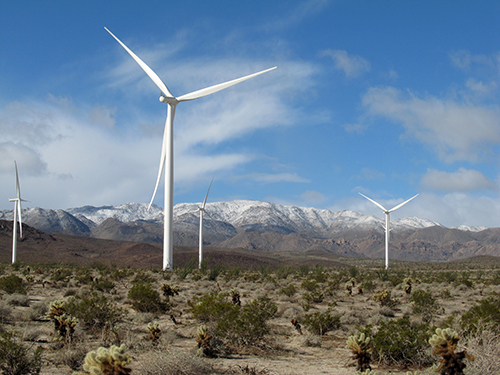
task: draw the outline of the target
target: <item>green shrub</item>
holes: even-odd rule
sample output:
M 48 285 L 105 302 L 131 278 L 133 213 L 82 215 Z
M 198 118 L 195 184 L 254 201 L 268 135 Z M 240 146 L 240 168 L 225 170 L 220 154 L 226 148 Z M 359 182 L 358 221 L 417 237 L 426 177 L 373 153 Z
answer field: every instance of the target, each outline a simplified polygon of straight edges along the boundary
M 143 312 L 161 313 L 169 310 L 170 306 L 167 302 L 162 301 L 159 292 L 153 289 L 152 285 L 149 283 L 139 283 L 132 286 L 127 295 L 127 298 L 132 302 L 132 306 L 136 311 Z
M 323 335 L 329 331 L 340 328 L 340 317 L 336 315 L 332 315 L 332 309 L 328 309 L 324 312 L 320 312 L 318 311 L 310 314 L 306 314 L 302 324 L 312 333 L 319 335 Z
M 223 270 L 223 266 L 219 265 L 216 265 L 210 269 L 208 276 L 208 280 L 212 281 L 216 281 L 217 278 Z
M 177 270 L 177 272 L 179 279 L 184 280 L 190 273 L 196 269 L 195 262 L 195 261 L 196 260 L 192 259 L 181 269 Z
M 484 326 L 491 326 L 491 329 L 496 330 L 500 330 L 500 295 L 496 293 L 492 295 L 492 296 L 482 300 L 470 309 L 469 311 L 462 315 L 460 324 L 465 331 L 469 333 L 476 333 L 477 331 L 481 331 Z
M 438 309 L 438 304 L 437 306 L 436 300 L 431 293 L 423 290 L 417 290 L 411 295 L 410 300 L 412 307 L 413 313 L 420 315 L 425 322 L 430 322 L 433 318 Z
M 428 345 L 427 341 L 431 335 L 429 331 L 430 329 L 428 323 L 416 324 L 411 322 L 407 316 L 399 319 L 381 323 L 378 331 L 374 336 L 374 357 L 380 361 L 390 365 L 396 364 L 401 366 L 416 365 L 427 365 L 432 363 L 430 358 L 426 351 Z
M 105 278 L 98 278 L 91 283 L 92 289 L 95 290 L 108 293 L 113 289 L 115 288 L 115 284 L 111 281 Z
M 150 275 L 149 275 L 147 271 L 141 270 L 139 270 L 132 281 L 133 284 L 143 284 L 150 283 L 154 282 L 154 278 Z
M 318 284 L 316 280 L 313 280 L 307 279 L 303 281 L 301 285 L 302 287 L 303 288 L 310 292 L 315 290 L 318 288 Z
M 318 290 L 314 291 L 310 292 L 312 293 L 305 293 L 303 296 L 303 297 L 309 304 L 312 303 L 319 303 L 323 302 L 324 298 L 324 294 Z
M 15 275 L 10 275 L 6 276 L 0 277 L 0 290 L 2 290 L 9 294 L 17 293 L 22 294 L 26 294 L 27 290 L 21 278 Z
M 234 345 L 255 345 L 260 343 L 269 330 L 267 323 L 277 312 L 277 306 L 267 297 L 255 299 L 241 308 L 233 309 L 231 313 L 227 315 L 226 319 L 219 320 L 216 330 L 216 335 Z
M 43 350 L 40 346 L 33 351 L 31 347 L 28 347 L 16 341 L 12 333 L 3 333 L 0 337 L 0 370 L 2 370 L 2 374 L 11 375 L 32 375 L 39 374 L 41 369 L 41 355 Z
M 280 289 L 279 292 L 280 294 L 285 295 L 289 297 L 291 297 L 297 292 L 296 287 L 292 284 L 289 285 Z
M 67 268 L 58 268 L 51 274 L 50 279 L 50 280 L 55 282 L 62 281 L 69 281 L 69 279 L 72 275 L 73 273 L 71 269 Z
M 93 292 L 90 296 L 84 297 L 71 297 L 65 305 L 67 312 L 78 319 L 87 329 L 102 328 L 106 325 L 109 327 L 114 327 L 118 322 L 122 320 L 126 313 L 126 311 L 121 308 L 119 308 L 113 300 L 106 296 Z
M 210 293 L 202 296 L 195 296 L 188 303 L 189 307 L 188 312 L 191 313 L 193 318 L 205 323 L 218 321 L 227 317 L 227 316 L 235 311 L 239 310 L 239 306 L 231 303 L 228 299 L 227 293 Z

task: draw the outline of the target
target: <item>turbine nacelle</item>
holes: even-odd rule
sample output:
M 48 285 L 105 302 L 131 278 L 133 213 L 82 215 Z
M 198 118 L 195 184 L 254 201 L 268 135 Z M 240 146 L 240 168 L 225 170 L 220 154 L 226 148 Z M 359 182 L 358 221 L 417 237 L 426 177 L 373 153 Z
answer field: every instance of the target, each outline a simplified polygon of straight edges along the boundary
M 167 97 L 162 94 L 159 98 L 159 101 L 163 103 L 174 105 L 176 105 L 179 101 L 174 97 Z

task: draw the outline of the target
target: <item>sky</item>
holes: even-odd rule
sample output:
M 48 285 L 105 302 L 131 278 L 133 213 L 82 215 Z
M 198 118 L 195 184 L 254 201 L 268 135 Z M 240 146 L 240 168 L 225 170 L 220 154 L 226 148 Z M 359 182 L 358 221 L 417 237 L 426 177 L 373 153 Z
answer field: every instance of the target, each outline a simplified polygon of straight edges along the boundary
M 385 1 L 362 0 L 193 1 L 19 1 L 9 0 L 0 2 L 0 198 L 0 209 L 12 209 L 16 193 L 14 159 L 18 166 L 23 206 L 62 209 L 84 206 L 118 205 L 129 202 L 149 203 L 157 177 L 167 105 L 159 102 L 159 89 L 127 53 L 103 28 L 107 27 L 157 73 L 176 97 L 187 93 L 275 66 L 274 70 L 227 89 L 177 106 L 174 129 L 175 203 L 202 202 L 213 176 L 214 180 L 208 202 L 247 199 L 337 211 L 348 210 L 383 217 L 383 211 L 357 193 L 363 193 L 389 209 L 419 193 L 418 197 L 392 214 L 390 218 L 421 217 L 450 227 L 459 225 L 500 227 L 500 27 L 500 1 L 487 0 L 476 2 L 457 0 Z M 153 203 L 163 207 L 163 184 Z

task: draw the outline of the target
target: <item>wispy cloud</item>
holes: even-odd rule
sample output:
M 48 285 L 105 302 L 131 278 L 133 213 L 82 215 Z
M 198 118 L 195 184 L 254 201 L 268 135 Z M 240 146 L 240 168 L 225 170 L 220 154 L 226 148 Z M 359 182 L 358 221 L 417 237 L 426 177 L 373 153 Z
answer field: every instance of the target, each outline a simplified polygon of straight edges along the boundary
M 493 146 L 500 144 L 500 109 L 495 106 L 482 106 L 460 101 L 430 97 L 421 98 L 411 93 L 406 94 L 393 87 L 374 87 L 369 89 L 362 99 L 363 104 L 369 113 L 374 116 L 382 116 L 402 125 L 406 130 L 406 137 L 415 139 L 430 146 L 444 161 L 449 162 L 460 160 L 478 161 L 492 150 Z
M 497 190 L 497 185 L 482 173 L 476 170 L 467 169 L 463 168 L 459 168 L 459 170 L 455 172 L 451 172 L 439 171 L 435 169 L 429 169 L 421 181 L 422 186 L 429 189 L 447 192 L 466 192 L 486 190 Z
M 346 50 L 333 50 L 329 49 L 324 51 L 319 55 L 324 56 L 328 56 L 333 60 L 335 68 L 344 72 L 345 75 L 350 78 L 355 78 L 371 70 L 371 65 L 369 61 L 360 56 L 348 54 Z

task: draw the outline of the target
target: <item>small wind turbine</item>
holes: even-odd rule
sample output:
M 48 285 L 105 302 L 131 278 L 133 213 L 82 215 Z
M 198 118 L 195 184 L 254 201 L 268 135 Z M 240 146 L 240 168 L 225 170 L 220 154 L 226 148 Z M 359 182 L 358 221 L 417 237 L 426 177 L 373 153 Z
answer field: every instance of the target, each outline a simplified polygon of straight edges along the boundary
M 13 228 L 13 234 L 12 257 L 12 265 L 17 261 L 17 223 L 19 220 L 19 225 L 20 239 L 23 236 L 22 231 L 21 201 L 26 201 L 21 198 L 20 187 L 18 173 L 17 164 L 14 160 L 15 165 L 16 179 L 16 188 L 17 198 L 9 199 L 9 201 L 15 203 L 14 209 Z
M 388 210 L 382 206 L 382 205 L 366 196 L 360 193 L 359 194 L 373 203 L 383 210 L 386 216 L 385 233 L 385 251 L 386 269 L 390 268 L 389 267 L 389 254 L 388 250 L 389 246 L 390 227 L 390 213 L 400 208 L 407 203 L 418 196 L 418 194 L 400 204 L 389 210 Z
M 164 222 L 164 241 L 163 270 L 172 270 L 173 246 L 173 171 L 174 167 L 173 160 L 173 124 L 176 106 L 180 102 L 187 101 L 203 97 L 224 89 L 241 82 L 274 69 L 275 67 L 249 75 L 223 83 L 199 90 L 177 97 L 172 94 L 165 84 L 153 70 L 148 66 L 111 32 L 105 28 L 139 65 L 161 91 L 160 101 L 168 105 L 167 115 L 164 132 L 161 153 L 159 170 L 155 187 L 151 201 L 148 208 L 150 208 L 155 197 L 164 168 L 166 168 L 165 185 Z
M 195 211 L 192 213 L 200 212 L 199 236 L 199 269 L 201 269 L 201 267 L 203 259 L 203 215 L 205 211 L 206 202 L 209 194 L 212 183 L 214 178 L 212 178 L 212 180 L 207 191 L 205 198 L 202 205 Z

